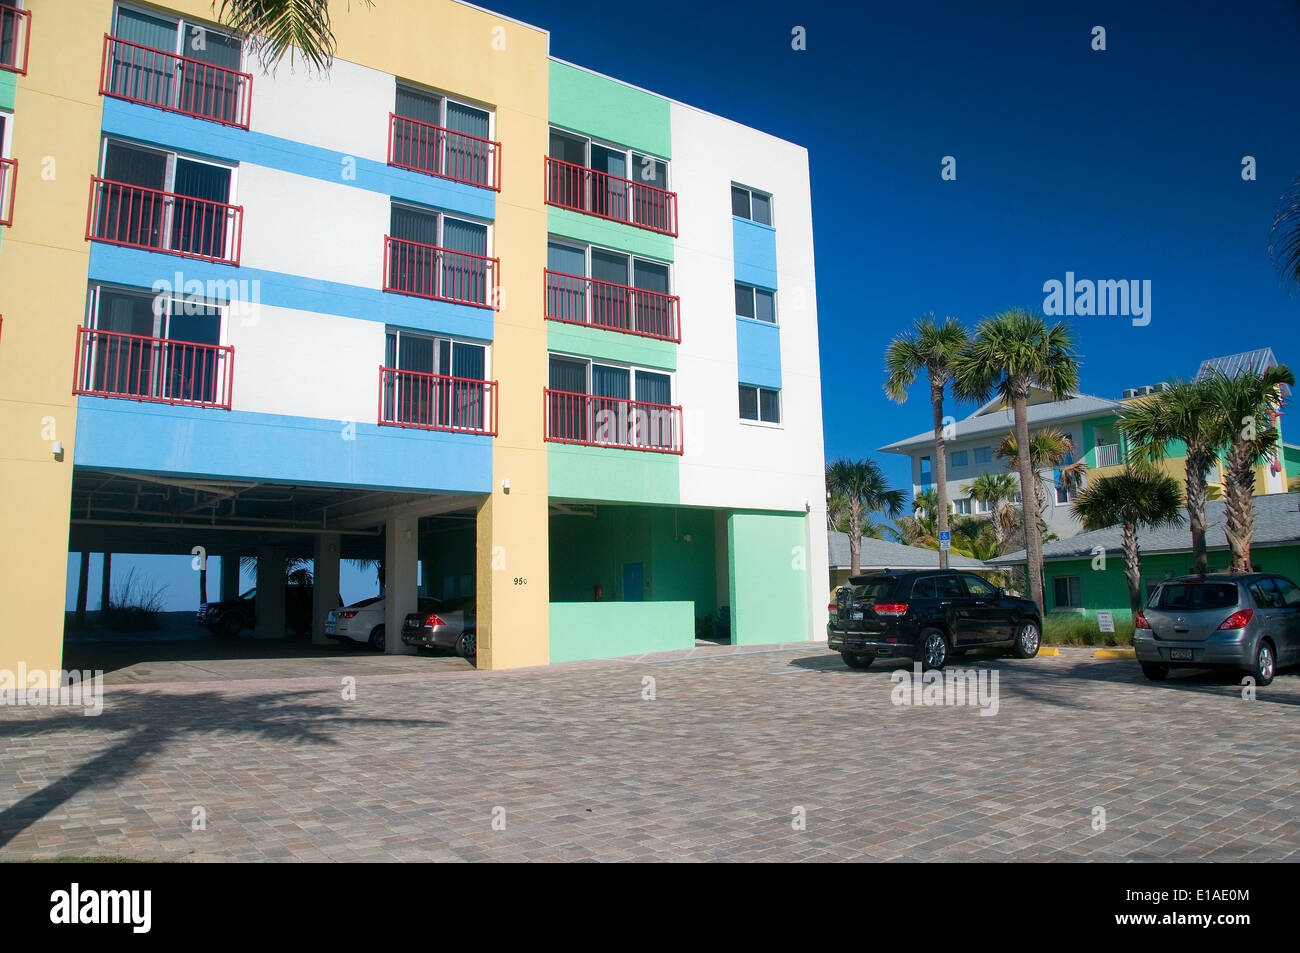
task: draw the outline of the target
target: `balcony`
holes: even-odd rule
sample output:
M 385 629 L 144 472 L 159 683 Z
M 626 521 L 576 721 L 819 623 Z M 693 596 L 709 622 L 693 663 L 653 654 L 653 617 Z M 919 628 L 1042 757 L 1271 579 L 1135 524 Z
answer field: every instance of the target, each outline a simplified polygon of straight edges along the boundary
M 681 407 L 548 389 L 544 393 L 546 407 L 545 418 L 545 440 L 552 442 L 676 454 L 683 454 L 683 420 Z
M 1098 444 L 1095 449 L 1096 468 L 1119 466 L 1123 463 L 1120 445 L 1116 443 L 1110 444 Z
M 546 202 L 551 205 L 576 211 L 608 220 L 624 223 L 673 237 L 677 237 L 677 194 L 670 191 L 550 157 L 546 157 Z
M 497 310 L 500 269 L 499 259 L 386 236 L 384 258 L 384 291 Z
M 481 187 L 500 191 L 501 143 L 492 141 L 390 113 L 388 159 L 388 165 Z
M 453 377 L 386 367 L 380 367 L 379 425 L 384 425 L 492 436 L 497 436 L 497 382 Z
M 185 115 L 247 130 L 249 126 L 252 75 L 105 35 L 100 88 L 101 94 Z
M 573 324 L 581 324 L 629 334 L 680 343 L 679 313 L 680 301 L 677 296 L 549 270 L 545 270 L 545 317 L 550 320 Z
M 122 246 L 166 253 L 183 257 L 238 266 L 241 260 L 243 207 L 93 177 L 87 221 L 86 238 Z
M 13 221 L 18 163 L 16 159 L 8 158 L 0 158 L 0 226 L 11 226 Z
M 21 10 L 4 4 L 0 9 L 0 69 L 26 76 L 30 41 L 31 14 L 29 10 Z
M 74 394 L 230 410 L 233 376 L 233 347 L 99 330 L 81 326 L 78 331 Z

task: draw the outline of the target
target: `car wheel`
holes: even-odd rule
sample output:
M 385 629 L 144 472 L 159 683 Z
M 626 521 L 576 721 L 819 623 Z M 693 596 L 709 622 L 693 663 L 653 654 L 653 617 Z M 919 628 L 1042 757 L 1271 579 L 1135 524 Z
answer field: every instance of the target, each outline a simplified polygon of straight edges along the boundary
M 1169 667 L 1162 664 L 1142 662 L 1141 669 L 1146 678 L 1153 681 L 1165 680 L 1169 674 Z
M 237 637 L 244 627 L 242 618 L 236 612 L 230 612 L 222 617 L 218 625 L 218 630 L 221 635 L 227 638 L 233 638 Z
M 1025 659 L 1035 657 L 1039 651 L 1041 639 L 1037 624 L 1032 621 L 1025 621 L 1019 626 L 1013 645 L 1013 655 L 1017 658 Z
M 841 656 L 843 660 L 850 668 L 859 669 L 864 669 L 870 666 L 876 657 L 872 654 L 851 652 L 849 651 L 841 651 Z
M 1272 643 L 1267 639 L 1262 639 L 1256 651 L 1255 664 L 1249 674 L 1254 677 L 1256 684 L 1261 687 L 1269 685 L 1273 680 L 1276 669 L 1276 652 Z
M 374 650 L 381 652 L 385 650 L 386 646 L 386 634 L 384 625 L 380 625 L 371 630 L 368 641 L 369 646 Z
M 920 662 L 924 669 L 942 669 L 947 660 L 949 649 L 947 638 L 941 630 L 933 628 L 927 628 L 921 632 L 917 648 L 916 661 Z
M 473 632 L 465 632 L 459 638 L 456 644 L 455 649 L 456 653 L 467 660 L 473 660 L 476 656 L 476 634 Z

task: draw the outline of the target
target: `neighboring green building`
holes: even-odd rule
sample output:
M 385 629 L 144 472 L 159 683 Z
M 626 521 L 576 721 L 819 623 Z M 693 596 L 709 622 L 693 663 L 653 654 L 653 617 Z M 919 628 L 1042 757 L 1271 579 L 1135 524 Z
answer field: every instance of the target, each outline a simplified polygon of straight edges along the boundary
M 1098 610 L 1111 610 L 1117 619 L 1130 617 L 1128 591 L 1121 545 L 1121 528 L 1116 526 L 1044 543 L 1044 584 L 1047 612 L 1072 612 L 1090 617 Z M 1280 493 L 1254 497 L 1255 531 L 1251 552 L 1253 566 L 1258 570 L 1281 574 L 1300 582 L 1300 493 Z M 1193 572 L 1189 529 L 1185 526 L 1138 531 L 1144 600 L 1159 581 Z M 1209 563 L 1211 571 L 1225 571 L 1229 558 L 1224 529 L 1224 502 L 1211 500 L 1207 506 Z M 993 565 L 1024 565 L 1024 550 L 988 561 Z

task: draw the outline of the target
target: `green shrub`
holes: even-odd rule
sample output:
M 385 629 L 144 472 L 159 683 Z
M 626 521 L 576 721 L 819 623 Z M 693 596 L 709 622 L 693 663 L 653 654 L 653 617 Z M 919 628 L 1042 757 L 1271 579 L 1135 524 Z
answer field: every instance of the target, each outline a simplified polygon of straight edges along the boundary
M 110 597 L 109 605 L 100 612 L 100 621 L 113 632 L 124 632 L 153 631 L 160 628 L 159 616 L 165 605 L 166 586 L 158 586 L 137 578 L 133 567 L 119 585 L 115 594 Z
M 1096 617 L 1069 613 L 1049 613 L 1044 621 L 1043 643 L 1048 645 L 1069 646 L 1121 647 L 1131 645 L 1134 629 L 1132 621 L 1126 618 L 1116 618 L 1114 626 L 1116 631 L 1112 633 L 1101 633 Z

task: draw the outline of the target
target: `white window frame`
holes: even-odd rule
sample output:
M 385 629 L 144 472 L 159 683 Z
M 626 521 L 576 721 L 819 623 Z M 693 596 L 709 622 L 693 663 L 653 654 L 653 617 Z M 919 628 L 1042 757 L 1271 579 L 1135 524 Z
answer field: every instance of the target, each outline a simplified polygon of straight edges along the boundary
M 393 196 L 390 200 L 390 215 L 386 233 L 391 237 L 392 220 L 391 215 L 393 207 L 398 206 L 421 213 L 436 216 L 436 237 L 434 247 L 446 249 L 444 242 L 444 223 L 447 218 L 463 223 L 484 226 L 486 230 L 486 243 L 487 249 L 485 257 L 490 259 L 494 257 L 494 229 L 492 221 L 460 213 L 447 213 L 443 209 L 401 200 Z M 489 288 L 489 300 L 491 296 Z
M 396 116 L 396 99 L 399 88 L 404 88 L 420 94 L 439 97 L 439 116 L 436 125 L 446 130 L 447 104 L 452 103 L 487 113 L 489 121 L 487 140 L 494 143 L 496 134 L 496 120 L 495 109 L 488 104 L 471 100 L 458 94 L 451 94 L 442 90 L 399 78 L 394 82 L 393 111 Z
M 677 406 L 673 401 L 677 396 L 676 371 L 600 358 L 593 358 L 589 356 L 556 351 L 548 351 L 548 381 L 547 386 L 549 390 L 549 362 L 551 357 L 584 363 L 586 375 L 585 379 L 586 397 L 598 396 L 592 393 L 593 385 L 593 366 L 598 365 L 610 368 L 629 370 L 629 394 L 636 395 L 636 374 L 640 372 L 668 377 L 670 382 L 670 402 L 667 406 Z M 626 399 L 633 403 L 641 403 L 632 396 Z
M 186 52 L 188 36 L 185 27 L 198 28 L 221 37 L 233 40 L 241 40 L 240 63 L 239 72 L 246 72 L 247 51 L 240 37 L 235 32 L 168 10 L 125 2 L 116 2 L 114 6 L 111 25 L 111 34 L 115 36 L 119 10 L 125 9 L 158 19 L 174 21 L 176 25 L 175 42 L 171 51 L 174 55 L 193 59 Z
M 172 315 L 170 308 L 170 302 L 193 300 L 180 289 L 173 289 L 167 292 L 158 292 L 136 286 L 101 281 L 90 283 L 85 327 L 92 330 L 106 330 L 99 327 L 101 293 L 104 289 L 117 294 L 130 295 L 156 302 L 160 297 L 168 300 L 168 307 L 161 310 L 155 302 L 152 308 L 154 323 L 152 337 L 165 340 L 172 340 L 167 333 Z M 218 315 L 219 332 L 216 346 L 227 346 L 228 322 L 230 303 L 207 298 L 206 294 L 200 299 L 204 307 L 216 308 Z
M 452 368 L 443 369 L 439 367 L 441 357 L 438 345 L 444 340 L 451 345 L 452 353 L 451 361 L 454 367 L 454 350 L 457 345 L 475 346 L 484 348 L 484 382 L 492 382 L 492 362 L 493 358 L 491 342 L 482 340 L 414 329 L 393 325 L 385 325 L 385 358 L 386 360 L 387 338 L 391 334 L 396 336 L 395 349 L 395 360 L 400 361 L 401 345 L 403 338 L 407 337 L 430 341 L 433 345 L 434 365 L 433 375 L 452 377 Z
M 1053 608 L 1060 610 L 1079 610 L 1083 608 L 1082 601 L 1081 576 L 1077 575 L 1059 576 L 1053 577 Z M 1070 582 L 1072 579 L 1075 583 L 1078 594 L 1078 601 L 1065 605 L 1060 604 L 1057 598 L 1056 586 L 1058 581 L 1066 582 L 1067 598 L 1072 597 Z
M 783 388 L 774 388 L 740 382 L 738 382 L 738 402 L 737 407 L 738 419 L 742 425 L 763 427 L 770 429 L 784 429 L 785 417 Z M 760 417 L 752 419 L 739 415 L 739 388 L 753 388 L 756 392 L 756 410 Z M 766 421 L 761 419 L 762 409 L 762 391 L 774 392 L 777 396 L 778 421 Z
M 751 187 L 738 182 L 732 181 L 731 188 L 743 190 L 749 194 L 749 215 L 740 219 L 767 228 L 775 228 L 776 218 L 773 195 L 767 191 Z M 767 224 L 759 223 L 753 217 L 753 204 L 752 199 L 754 192 L 767 198 L 769 207 L 769 216 L 772 220 Z M 732 218 L 739 218 L 733 211 Z M 728 197 L 730 205 L 730 192 Z
M 764 325 L 776 327 L 780 327 L 780 315 L 778 309 L 778 297 L 776 289 L 772 289 L 733 279 L 734 285 L 750 289 L 755 317 L 746 317 L 742 315 L 736 315 L 737 319 L 748 320 Z M 760 290 L 769 293 L 772 297 L 773 321 L 769 322 L 757 317 L 756 292 Z
M 547 153 L 549 158 L 549 132 L 554 131 L 574 139 L 584 140 L 584 166 L 591 170 L 591 149 L 593 145 L 615 152 L 623 152 L 626 164 L 626 170 L 630 173 L 635 173 L 635 165 L 632 158 L 633 154 L 650 158 L 663 165 L 665 184 L 661 187 L 666 191 L 672 191 L 671 163 L 669 159 L 651 153 L 643 149 L 637 149 L 610 141 L 601 139 L 551 123 L 548 127 L 548 146 Z M 629 174 L 622 177 L 628 180 L 648 185 L 649 183 L 639 179 L 635 174 Z
M 635 263 L 639 261 L 656 266 L 664 267 L 667 271 L 669 291 L 665 293 L 671 296 L 676 295 L 673 263 L 630 252 L 624 250 L 591 243 L 586 243 L 563 236 L 548 235 L 547 243 L 561 245 L 583 252 L 584 259 L 583 274 L 575 276 L 586 280 L 595 281 L 592 272 L 592 252 L 598 252 L 625 257 L 628 261 L 628 287 L 634 287 Z

